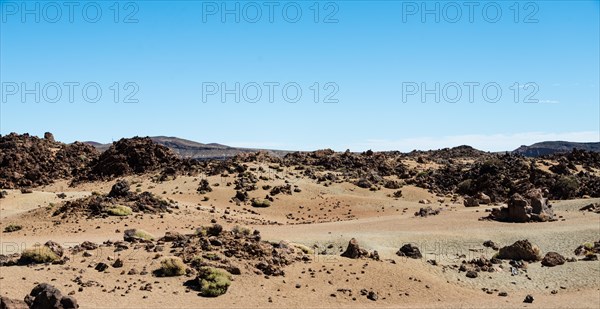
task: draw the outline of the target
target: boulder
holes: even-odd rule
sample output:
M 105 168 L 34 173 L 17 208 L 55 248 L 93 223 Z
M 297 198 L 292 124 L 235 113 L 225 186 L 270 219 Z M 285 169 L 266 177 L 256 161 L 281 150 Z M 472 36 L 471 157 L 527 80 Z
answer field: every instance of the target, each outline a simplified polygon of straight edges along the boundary
M 464 202 L 464 206 L 467 207 L 475 207 L 479 206 L 479 201 L 477 198 L 473 197 L 465 197 Z
M 95 270 L 99 271 L 100 272 L 101 272 L 105 271 L 109 266 L 105 263 L 101 262 L 96 265 Z
M 179 232 L 167 231 L 164 236 L 159 240 L 166 242 L 184 241 L 187 240 L 187 237 Z
M 44 139 L 49 141 L 51 142 L 55 142 L 55 140 L 53 134 L 49 132 L 45 132 L 44 135 Z
M 41 283 L 36 286 L 25 298 L 25 302 L 30 308 L 35 309 L 74 309 L 79 307 L 76 300 L 69 296 L 63 296 L 59 290 L 53 286 L 46 283 Z
M 120 258 L 117 258 L 112 265 L 113 268 L 119 268 L 123 267 L 124 263 L 123 262 Z
M 364 179 L 359 179 L 355 184 L 359 187 L 363 188 L 367 188 L 367 189 L 371 187 L 372 185 L 368 180 L 363 178 Z
M 480 192 L 477 196 L 477 201 L 478 199 L 479 204 L 485 204 L 483 205 L 491 204 L 492 202 L 491 198 L 487 195 L 484 193 Z
M 363 249 L 361 249 L 359 245 L 357 240 L 353 237 L 349 242 L 346 251 L 341 254 L 342 257 L 348 257 L 346 258 L 356 259 L 367 256 L 369 255 L 367 251 Z
M 120 197 L 127 196 L 127 195 L 130 191 L 130 187 L 129 183 L 125 180 L 119 180 L 112 186 L 111 190 L 108 195 L 110 197 Z
M 468 270 L 466 273 L 466 277 L 471 278 L 476 278 L 478 277 L 478 273 L 476 271 L 472 270 Z
M 530 218 L 528 214 L 532 212 L 528 202 L 524 197 L 517 193 L 513 195 L 509 201 L 508 206 L 508 216 L 510 221 L 517 222 L 527 222 Z
M 586 211 L 595 213 L 600 214 L 600 203 L 593 203 L 591 204 L 590 204 L 580 208 L 579 210 L 582 211 Z M 0 196 L 1 198 L 1 194 L 0 192 Z
M 512 195 L 508 202 L 508 207 L 494 208 L 488 218 L 499 221 L 516 222 L 526 222 L 535 221 L 539 222 L 556 221 L 554 213 L 547 201 L 547 199 L 542 196 L 542 191 L 539 189 L 531 189 L 523 195 L 516 193 Z
M 86 250 L 94 250 L 98 248 L 98 245 L 92 242 L 88 241 L 85 241 L 81 243 L 80 247 Z
M 498 245 L 491 240 L 486 240 L 488 241 L 484 241 L 483 244 L 484 247 L 492 248 L 493 250 L 497 250 L 499 249 Z
M 427 217 L 428 216 L 433 215 L 437 215 L 441 212 L 442 208 L 434 209 L 432 207 L 428 206 L 429 207 L 422 208 L 417 212 L 415 212 L 415 216 Z
M 3 296 L 0 296 L 0 309 L 27 309 L 30 307 L 23 300 L 11 299 L 8 298 Z
M 415 246 L 411 244 L 404 244 L 399 250 L 396 254 L 399 256 L 404 256 L 415 259 L 419 259 L 423 257 L 419 249 Z
M 43 245 L 47 247 L 54 253 L 59 257 L 62 257 L 64 253 L 62 246 L 55 242 L 51 240 L 49 240 Z
M 542 265 L 549 267 L 553 267 L 555 266 L 564 264 L 566 261 L 564 257 L 558 253 L 554 252 L 548 252 L 544 257 L 541 262 Z
M 539 261 L 541 258 L 540 253 L 538 248 L 530 243 L 527 239 L 523 240 L 520 240 L 511 245 L 500 248 L 497 258 L 502 259 L 517 260 L 532 261 Z

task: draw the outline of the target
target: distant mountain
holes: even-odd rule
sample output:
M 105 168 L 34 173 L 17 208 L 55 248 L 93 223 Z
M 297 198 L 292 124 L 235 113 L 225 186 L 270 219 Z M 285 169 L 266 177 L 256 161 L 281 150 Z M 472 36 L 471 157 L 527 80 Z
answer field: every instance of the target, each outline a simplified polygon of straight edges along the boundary
M 547 141 L 533 144 L 529 146 L 521 146 L 513 151 L 513 153 L 521 154 L 521 155 L 529 157 L 536 157 L 553 154 L 555 153 L 568 152 L 575 148 L 589 151 L 600 152 L 600 142 L 580 143 L 575 142 L 559 141 Z
M 166 146 L 182 157 L 201 160 L 212 159 L 224 159 L 232 157 L 240 153 L 255 152 L 261 150 L 269 152 L 275 155 L 282 156 L 289 152 L 287 151 L 244 148 L 240 148 L 232 147 L 216 143 L 205 144 L 175 137 L 159 136 L 150 137 L 155 143 Z M 104 151 L 109 148 L 111 144 L 103 144 L 91 141 L 86 141 L 85 143 L 93 146 L 100 151 Z

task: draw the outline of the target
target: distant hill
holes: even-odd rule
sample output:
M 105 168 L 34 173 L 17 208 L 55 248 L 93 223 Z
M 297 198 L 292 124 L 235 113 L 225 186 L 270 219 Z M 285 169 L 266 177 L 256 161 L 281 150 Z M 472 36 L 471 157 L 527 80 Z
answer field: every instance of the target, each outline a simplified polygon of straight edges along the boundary
M 240 153 L 255 152 L 261 150 L 269 152 L 275 155 L 282 156 L 289 152 L 287 151 L 244 148 L 240 148 L 232 147 L 216 143 L 205 144 L 175 137 L 159 136 L 150 137 L 155 143 L 163 145 L 169 148 L 182 157 L 201 160 L 212 159 L 224 159 L 232 157 Z M 85 143 L 93 146 L 100 151 L 104 151 L 109 148 L 111 144 L 103 144 L 91 141 L 86 141 Z
M 529 157 L 536 157 L 553 154 L 555 153 L 568 152 L 575 148 L 589 151 L 600 152 L 600 142 L 580 143 L 575 142 L 559 141 L 547 141 L 533 144 L 529 146 L 521 146 L 513 151 L 513 153 L 521 154 L 521 155 Z

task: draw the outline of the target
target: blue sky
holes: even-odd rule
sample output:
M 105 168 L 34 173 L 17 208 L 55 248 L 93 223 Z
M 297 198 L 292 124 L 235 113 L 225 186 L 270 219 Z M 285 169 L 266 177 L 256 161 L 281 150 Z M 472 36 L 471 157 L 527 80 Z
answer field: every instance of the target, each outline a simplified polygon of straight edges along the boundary
M 60 2 L 3 1 L 0 32 L 1 134 L 15 132 L 39 135 L 51 130 L 60 141 L 91 140 L 107 142 L 124 137 L 154 135 L 176 136 L 207 143 L 216 142 L 235 146 L 306 150 L 325 148 L 357 151 L 430 149 L 467 144 L 486 150 L 505 150 L 544 140 L 600 141 L 600 47 L 599 1 L 541 1 L 507 2 L 471 1 L 477 5 L 469 8 L 464 2 L 406 1 L 320 1 L 272 2 L 272 8 L 261 1 L 125 1 L 114 7 L 114 1 L 78 2 L 71 8 Z M 239 83 L 239 102 L 221 86 L 233 91 Z M 473 85 L 473 102 L 469 102 L 468 85 Z M 272 86 L 274 103 L 269 102 L 269 91 Z M 69 102 L 69 89 L 73 89 L 73 102 Z M 234 10 L 223 17 L 223 10 Z M 81 92 L 87 84 L 87 96 Z M 434 10 L 423 16 L 424 10 Z

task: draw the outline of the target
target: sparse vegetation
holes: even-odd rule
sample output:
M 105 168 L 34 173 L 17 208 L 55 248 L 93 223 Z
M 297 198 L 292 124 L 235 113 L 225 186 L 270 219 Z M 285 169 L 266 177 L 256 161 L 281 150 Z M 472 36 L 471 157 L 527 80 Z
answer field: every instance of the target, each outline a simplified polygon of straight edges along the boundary
M 270 207 L 270 201 L 266 200 L 258 200 L 256 199 L 252 201 L 252 206 L 254 207 L 261 208 L 265 208 Z
M 50 263 L 58 260 L 59 258 L 51 249 L 46 246 L 40 246 L 29 249 L 22 252 L 20 260 L 25 264 L 34 263 L 38 264 L 45 263 Z
M 557 196 L 563 199 L 567 199 L 576 196 L 577 191 L 580 185 L 577 179 L 571 176 L 563 176 L 558 179 L 555 184 L 553 188 Z
M 202 296 L 209 297 L 217 297 L 226 293 L 228 288 L 231 284 L 231 275 L 224 270 L 215 268 L 208 267 L 204 267 L 199 270 L 198 280 L 200 287 L 200 292 Z
M 203 259 L 204 257 L 205 259 L 215 261 L 220 259 L 220 258 L 217 254 L 213 253 L 207 253 L 203 255 Z
M 207 228 L 205 227 L 198 227 L 200 228 L 196 228 L 196 230 L 195 234 L 199 236 L 207 236 L 208 232 L 207 233 Z
M 143 230 L 139 229 L 137 229 L 134 234 L 134 237 L 145 240 L 154 240 L 155 238 L 153 235 Z
M 308 247 L 304 245 L 295 243 L 292 243 L 292 246 L 300 250 L 305 254 L 314 254 L 314 251 Z
M 472 180 L 470 179 L 466 179 L 458 184 L 457 187 L 458 190 L 457 191 L 462 194 L 471 194 L 473 190 L 472 189 Z
M 4 228 L 4 232 L 7 233 L 18 231 L 22 229 L 22 226 L 20 225 L 14 224 L 10 224 Z
M 194 256 L 189 262 L 189 264 L 193 267 L 197 269 L 203 265 L 203 258 L 200 256 Z
M 241 234 L 246 236 L 250 235 L 251 231 L 250 229 L 245 227 L 241 227 L 236 225 L 232 230 L 233 233 L 236 234 Z
M 117 206 L 110 208 L 107 211 L 108 214 L 114 216 L 127 216 L 132 214 L 132 210 L 130 207 L 122 205 L 117 205 Z
M 161 266 L 159 270 L 158 269 L 158 274 L 162 276 L 180 276 L 186 274 L 186 266 L 180 258 L 176 257 L 167 257 L 161 261 Z

